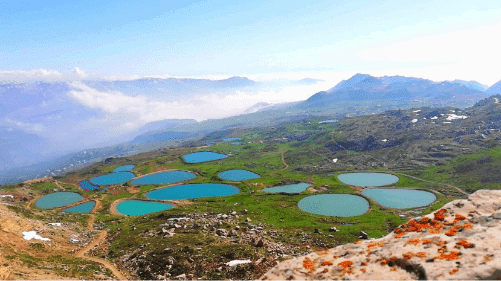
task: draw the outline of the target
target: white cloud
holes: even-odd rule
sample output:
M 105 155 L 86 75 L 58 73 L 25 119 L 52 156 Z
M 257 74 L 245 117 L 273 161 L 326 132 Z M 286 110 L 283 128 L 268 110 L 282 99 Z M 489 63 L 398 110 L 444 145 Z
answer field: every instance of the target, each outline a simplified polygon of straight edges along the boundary
M 21 70 L 0 70 L 0 82 L 12 82 L 17 83 L 38 81 L 51 82 L 74 81 L 82 80 L 88 77 L 88 76 L 84 71 L 77 67 L 75 67 L 72 71 L 68 72 L 62 72 L 50 70 L 43 69 Z
M 14 120 L 9 118 L 5 118 L 2 123 L 3 123 L 8 126 L 13 126 L 28 133 L 40 133 L 44 131 L 45 130 L 45 126 L 43 124 L 35 123 L 21 122 L 23 121 Z
M 142 96 L 128 96 L 120 92 L 101 92 L 79 82 L 68 83 L 74 89 L 69 92 L 70 96 L 84 106 L 100 110 L 106 113 L 106 118 L 89 120 L 93 123 L 105 123 L 118 133 L 135 129 L 149 122 L 167 119 L 194 119 L 198 121 L 228 117 L 240 114 L 253 105 L 260 102 L 266 102 L 271 104 L 294 101 L 298 101 L 306 99 L 317 92 L 326 89 L 326 83 L 320 83 L 309 86 L 285 87 L 279 90 L 272 90 L 256 92 L 238 91 L 224 96 L 214 94 L 200 95 L 193 98 L 181 101 L 161 101 Z

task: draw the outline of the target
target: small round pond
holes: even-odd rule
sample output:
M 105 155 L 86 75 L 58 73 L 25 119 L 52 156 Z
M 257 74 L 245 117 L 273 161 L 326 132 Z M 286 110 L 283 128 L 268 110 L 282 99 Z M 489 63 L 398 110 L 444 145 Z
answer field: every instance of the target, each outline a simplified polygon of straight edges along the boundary
M 159 200 L 177 200 L 198 198 L 207 197 L 211 197 L 228 196 L 240 193 L 240 190 L 236 187 L 231 185 L 221 184 L 216 184 L 204 183 L 202 184 L 188 184 L 169 187 L 156 190 L 146 193 L 145 195 L 148 199 Z
M 349 173 L 345 174 L 338 175 L 338 179 L 345 184 L 363 187 L 374 186 L 382 186 L 391 184 L 396 183 L 399 179 L 398 177 L 390 174 L 380 173 Z
M 191 179 L 197 177 L 193 173 L 182 171 L 165 171 L 167 172 L 162 172 L 149 175 L 136 179 L 131 182 L 132 184 L 143 185 L 157 185 L 170 184 Z
M 241 181 L 260 178 L 261 177 L 257 174 L 250 171 L 244 170 L 228 170 L 217 175 L 221 178 L 225 180 L 234 181 Z
M 306 190 L 312 184 L 304 183 L 297 183 L 299 184 L 295 184 L 280 186 L 278 186 L 270 188 L 265 188 L 262 190 L 263 192 L 280 193 L 300 193 Z
M 88 201 L 90 202 L 83 203 L 63 210 L 64 212 L 79 213 L 90 213 L 90 212 L 94 207 L 96 204 L 96 202 L 94 201 Z
M 322 194 L 320 195 L 314 195 L 301 199 L 298 203 L 298 207 L 302 210 L 306 212 L 320 215 L 346 217 L 358 216 L 367 212 L 369 208 L 369 202 L 360 196 L 345 194 Z
M 114 173 L 119 172 L 126 172 L 130 171 L 135 168 L 135 165 L 124 165 L 119 167 L 118 167 L 113 170 Z
M 48 209 L 61 207 L 63 206 L 72 204 L 82 200 L 83 198 L 80 194 L 72 192 L 56 192 L 42 197 L 36 201 L 35 205 L 40 208 L 44 209 Z
M 413 208 L 420 207 L 428 205 L 432 203 L 436 200 L 436 196 L 433 193 L 425 191 L 404 189 L 367 189 L 361 193 L 371 198 L 381 205 L 391 208 L 400 209 Z
M 195 153 L 188 154 L 184 156 L 183 157 L 186 163 L 197 163 L 206 162 L 226 158 L 229 156 L 221 154 L 212 152 L 197 152 Z
M 153 202 L 144 201 L 136 200 L 129 200 L 121 202 L 117 205 L 116 210 L 120 213 L 124 215 L 134 216 L 143 215 L 147 214 L 161 211 L 173 208 L 173 205 L 165 203 Z
M 95 177 L 90 180 L 91 183 L 95 185 L 101 185 L 99 186 L 106 185 L 119 184 L 124 183 L 130 180 L 135 177 L 135 174 L 131 172 L 116 172 L 118 173 L 113 173 L 101 176 Z
M 99 186 L 94 185 L 89 182 L 90 181 L 84 180 L 78 182 L 80 186 L 83 190 L 95 190 L 99 189 Z

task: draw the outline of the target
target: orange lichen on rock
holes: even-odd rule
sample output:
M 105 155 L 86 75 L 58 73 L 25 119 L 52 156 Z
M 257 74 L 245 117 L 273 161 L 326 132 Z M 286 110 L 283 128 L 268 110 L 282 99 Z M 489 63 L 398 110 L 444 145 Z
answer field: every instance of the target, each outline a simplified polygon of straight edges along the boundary
M 402 232 L 402 229 L 398 227 L 394 230 L 395 235 L 396 234 L 398 234 Z
M 445 235 L 449 236 L 453 236 L 457 234 L 459 228 L 460 229 L 464 227 L 460 226 L 457 226 L 457 225 L 453 227 L 448 230 L 445 234 Z
M 382 242 L 372 242 L 374 243 L 370 243 L 367 247 L 369 248 L 367 249 L 370 249 L 374 247 L 383 247 L 384 245 L 384 243 Z
M 459 220 L 465 220 L 466 218 L 467 217 L 457 214 L 455 216 L 455 220 L 461 221 Z
M 323 261 L 321 264 L 321 266 L 324 266 L 333 265 L 333 262 L 331 261 Z
M 402 232 L 396 235 L 395 234 L 395 238 L 400 238 L 406 234 L 405 232 Z
M 345 261 L 338 264 L 340 266 L 344 269 L 351 267 L 353 264 L 353 262 L 351 261 Z
M 440 230 L 436 229 L 431 229 L 427 232 L 431 234 L 436 234 L 440 233 Z
M 442 254 L 446 252 L 447 252 L 447 247 L 445 246 L 441 246 L 443 247 L 440 247 L 437 251 Z
M 360 269 L 360 271 L 364 273 L 368 270 L 366 268 L 364 268 Z
M 330 270 L 327 268 L 323 268 L 325 269 L 321 272 L 324 273 L 326 273 Z
M 311 273 L 314 269 L 314 267 L 315 263 L 313 261 L 306 257 L 303 261 L 303 267 Z
M 338 259 L 340 257 L 336 256 L 333 256 L 333 259 Z
M 436 259 L 441 259 L 450 261 L 451 260 L 456 260 L 460 258 L 461 257 L 459 257 L 461 253 L 458 251 L 453 251 L 449 254 L 447 254 L 443 253 L 439 255 L 441 256 L 435 257 L 433 258 Z
M 464 224 L 463 227 L 465 229 L 469 229 L 473 228 L 473 225 L 471 224 Z
M 388 260 L 387 259 L 383 259 L 382 261 L 381 259 L 381 265 L 387 265 L 388 264 Z
M 439 242 L 435 242 L 435 245 L 440 246 L 444 245 L 448 242 L 444 241 L 437 241 Z
M 452 275 L 458 271 L 460 269 L 456 268 L 454 270 L 453 268 L 450 272 L 450 275 Z
M 465 240 L 460 240 L 460 241 L 456 243 L 455 248 L 460 248 L 462 246 L 465 248 L 473 248 L 474 246 L 474 244 L 470 243 Z
M 442 209 L 438 210 L 438 211 L 434 213 L 434 218 L 435 220 L 439 220 L 443 221 L 445 218 L 445 213 L 448 211 L 445 209 Z
M 421 241 L 421 240 L 417 238 L 415 239 L 409 239 L 408 242 L 409 243 L 416 245 Z
M 366 262 L 362 262 L 361 265 L 363 266 L 367 266 L 369 264 Z
M 432 243 L 432 240 L 428 239 L 424 239 L 426 240 L 422 240 L 422 244 L 424 244 L 424 245 Z
M 422 258 L 426 257 L 426 253 L 424 252 L 419 252 L 414 256 Z
M 393 256 L 389 259 L 393 261 L 397 260 L 397 257 L 396 256 Z
M 328 254 L 328 250 L 326 250 L 317 252 L 315 253 L 319 255 L 324 255 Z
M 405 259 L 411 259 L 414 255 L 414 253 L 409 252 L 407 253 L 403 253 L 402 255 L 404 260 Z
M 390 271 L 396 271 L 398 269 L 396 268 L 390 268 Z

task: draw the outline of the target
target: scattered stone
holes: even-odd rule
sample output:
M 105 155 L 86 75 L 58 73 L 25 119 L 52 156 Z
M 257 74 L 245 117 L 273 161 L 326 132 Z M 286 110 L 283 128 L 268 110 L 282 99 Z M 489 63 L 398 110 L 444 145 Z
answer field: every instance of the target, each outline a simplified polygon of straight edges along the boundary
M 217 235 L 222 236 L 226 236 L 228 235 L 228 231 L 225 229 L 217 229 L 216 232 Z
M 251 222 L 252 220 L 248 217 L 244 220 L 247 222 Z
M 338 232 L 339 230 L 335 227 L 331 227 L 330 229 L 329 227 L 329 232 Z
M 360 231 L 359 236 L 360 239 L 368 239 L 368 234 L 363 231 Z

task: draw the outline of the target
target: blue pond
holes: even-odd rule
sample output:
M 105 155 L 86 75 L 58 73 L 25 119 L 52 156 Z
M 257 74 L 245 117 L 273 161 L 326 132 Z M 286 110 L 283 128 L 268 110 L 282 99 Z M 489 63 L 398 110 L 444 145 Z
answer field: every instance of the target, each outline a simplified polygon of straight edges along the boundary
M 320 215 L 331 216 L 348 217 L 361 215 L 367 212 L 369 208 L 369 202 L 360 196 L 345 194 L 323 194 L 321 195 L 315 195 L 304 198 L 298 202 L 298 207 L 302 210 L 306 212 Z
M 118 212 L 125 215 L 134 216 L 143 215 L 147 214 L 161 211 L 173 208 L 173 205 L 165 203 L 154 202 L 150 202 L 137 200 L 130 200 L 119 203 L 116 208 Z
M 126 172 L 130 171 L 135 168 L 135 165 L 126 165 L 118 167 L 113 170 L 114 173 L 119 172 Z
M 90 181 L 84 180 L 79 182 L 80 187 L 85 190 L 95 190 L 99 189 L 99 186 L 94 185 L 89 182 Z
M 263 192 L 280 193 L 282 192 L 287 193 L 300 193 L 306 190 L 312 184 L 304 183 L 298 183 L 300 184 L 295 184 L 280 186 L 278 186 L 270 188 L 265 188 L 262 190 Z
M 48 209 L 61 207 L 67 205 L 72 204 L 79 201 L 83 199 L 83 198 L 80 194 L 72 192 L 56 192 L 42 197 L 36 201 L 35 205 L 40 208 L 44 209 Z
M 229 157 L 226 155 L 221 154 L 212 152 L 197 152 L 195 153 L 188 154 L 184 156 L 183 155 L 184 160 L 188 163 L 198 163 L 216 160 L 217 160 Z
M 108 185 L 125 183 L 135 177 L 135 174 L 130 172 L 116 172 L 118 173 L 113 173 L 106 175 L 95 177 L 90 180 L 91 183 L 97 185 Z
M 436 196 L 433 193 L 424 191 L 417 190 L 401 189 L 367 189 L 361 193 L 371 198 L 381 205 L 392 208 L 401 209 L 410 208 L 414 208 L 428 205 L 432 203 L 436 200 Z
M 94 207 L 96 204 L 96 202 L 95 201 L 92 201 L 84 203 L 63 210 L 64 212 L 81 213 L 90 213 L 90 212 Z
M 261 177 L 257 174 L 246 170 L 230 170 L 223 172 L 218 175 L 221 178 L 225 180 L 234 181 L 242 181 L 252 179 L 260 178 Z
M 152 184 L 150 185 L 155 185 L 170 184 L 191 179 L 197 177 L 192 173 L 187 172 L 183 171 L 167 171 L 165 172 L 157 173 L 149 175 L 136 179 L 131 182 L 132 184 L 145 185 Z
M 174 200 L 189 199 L 206 197 L 210 197 L 227 196 L 237 194 L 241 192 L 237 187 L 229 185 L 223 184 L 213 184 L 205 183 L 203 184 L 187 184 L 164 188 L 152 191 L 145 194 L 148 199 L 159 200 Z
M 243 143 L 241 142 L 233 142 L 231 144 L 236 145 L 240 145 Z
M 238 137 L 233 137 L 235 138 L 226 138 L 222 140 L 226 142 L 227 141 L 234 141 L 242 139 Z
M 391 184 L 396 183 L 399 179 L 398 177 L 390 174 L 378 173 L 349 173 L 345 174 L 342 174 L 337 177 L 342 182 L 346 184 L 363 187 L 374 186 L 382 186 Z

